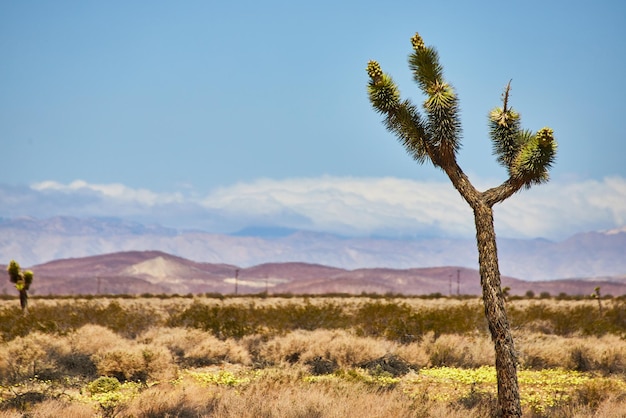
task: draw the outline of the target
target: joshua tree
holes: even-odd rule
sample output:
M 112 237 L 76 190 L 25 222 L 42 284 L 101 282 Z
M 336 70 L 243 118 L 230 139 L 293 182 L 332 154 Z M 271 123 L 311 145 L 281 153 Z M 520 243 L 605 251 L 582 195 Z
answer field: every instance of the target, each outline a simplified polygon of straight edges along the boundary
M 590 297 L 598 300 L 599 310 L 599 314 L 602 316 L 603 313 L 601 296 L 600 289 L 600 287 L 599 286 L 594 288 L 594 293 L 591 294 Z
M 22 271 L 19 265 L 15 260 L 11 260 L 7 269 L 9 276 L 11 282 L 15 284 L 16 289 L 19 291 L 21 308 L 24 313 L 28 312 L 27 311 L 28 299 L 28 291 L 33 280 L 34 275 L 32 271 L 28 270 Z
M 456 189 L 473 210 L 475 222 L 481 281 L 485 312 L 495 349 L 498 390 L 498 415 L 505 417 L 521 417 L 521 411 L 517 373 L 517 358 L 506 312 L 499 270 L 492 208 L 518 191 L 547 181 L 549 169 L 555 158 L 557 144 L 550 128 L 543 128 L 535 133 L 521 128 L 520 115 L 509 106 L 510 81 L 504 90 L 502 107 L 494 108 L 489 115 L 490 134 L 496 160 L 508 170 L 508 177 L 501 185 L 481 192 L 476 189 L 457 163 L 456 155 L 461 145 L 461 128 L 458 99 L 453 89 L 443 78 L 443 71 L 436 49 L 425 45 L 420 35 L 416 33 L 412 39 L 413 51 L 409 57 L 409 65 L 415 81 L 426 96 L 424 103 L 424 116 L 410 100 L 401 100 L 399 91 L 391 77 L 383 72 L 378 62 L 370 61 L 366 67 L 369 78 L 368 91 L 371 104 L 384 118 L 387 129 L 396 135 L 409 154 L 420 164 L 428 161 L 445 172 Z

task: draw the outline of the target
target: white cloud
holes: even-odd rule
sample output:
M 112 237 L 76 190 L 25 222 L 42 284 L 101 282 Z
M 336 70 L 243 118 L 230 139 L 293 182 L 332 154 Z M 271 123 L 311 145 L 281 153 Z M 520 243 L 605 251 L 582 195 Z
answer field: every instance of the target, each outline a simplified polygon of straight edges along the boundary
M 91 184 L 81 180 L 76 180 L 66 185 L 55 181 L 47 181 L 36 183 L 30 186 L 34 190 L 44 192 L 48 191 L 59 192 L 69 194 L 79 192 L 92 192 L 102 197 L 125 202 L 133 202 L 141 205 L 152 206 L 159 204 L 176 203 L 182 203 L 184 197 L 179 193 L 158 193 L 145 189 L 134 189 L 118 183 L 106 184 Z
M 283 180 L 262 179 L 221 188 L 204 195 L 188 187 L 177 193 L 161 193 L 145 189 L 136 189 L 120 184 L 92 184 L 79 180 L 66 184 L 50 181 L 35 184 L 27 189 L 0 185 L 0 217 L 30 216 L 45 217 L 58 215 L 127 217 L 138 221 L 155 222 L 174 227 L 199 228 L 220 232 L 231 232 L 247 226 L 278 226 L 352 235 L 406 236 L 421 235 L 470 236 L 474 234 L 473 216 L 470 209 L 448 182 L 422 181 L 392 178 L 321 177 Z M 561 239 L 578 232 L 623 227 L 626 223 L 626 178 L 608 177 L 602 180 L 554 181 L 519 193 L 495 208 L 496 230 L 501 237 L 541 237 Z
M 274 217 L 276 221 L 280 221 L 280 215 L 287 209 L 311 221 L 309 228 L 348 234 L 376 234 L 381 233 L 397 235 L 418 234 L 435 228 L 441 234 L 464 235 L 471 231 L 471 212 L 449 183 L 421 182 L 391 178 L 347 178 L 323 177 L 310 179 L 270 180 L 265 179 L 220 189 L 206 197 L 202 202 L 204 207 L 243 216 L 252 212 Z M 295 228 L 299 225 L 283 225 Z
M 601 180 L 593 180 L 562 182 L 555 181 L 526 191 L 522 191 L 496 208 L 496 221 L 503 231 L 509 231 L 517 236 L 530 237 L 535 236 L 558 237 L 563 238 L 576 232 L 592 230 L 603 230 L 624 226 L 626 222 L 626 179 L 619 177 L 608 177 Z

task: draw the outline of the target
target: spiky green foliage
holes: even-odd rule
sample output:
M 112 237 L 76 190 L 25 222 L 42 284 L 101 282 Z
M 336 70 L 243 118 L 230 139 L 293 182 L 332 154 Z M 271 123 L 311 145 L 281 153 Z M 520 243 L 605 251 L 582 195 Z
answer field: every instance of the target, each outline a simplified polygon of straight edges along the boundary
M 15 260 L 11 260 L 7 268 L 7 273 L 8 271 L 10 281 L 15 284 L 18 290 L 29 290 L 30 286 L 32 283 L 34 275 L 32 271 L 28 270 L 22 271 L 19 265 Z
M 7 271 L 8 272 L 10 281 L 15 284 L 16 289 L 19 291 L 20 297 L 20 303 L 22 308 L 24 312 L 26 312 L 28 300 L 27 290 L 28 291 L 33 280 L 34 275 L 32 271 L 29 270 L 25 271 L 21 271 L 19 264 L 15 260 L 11 260 L 8 266 Z
M 429 140 L 433 145 L 435 160 L 452 160 L 460 147 L 460 139 L 461 127 L 459 115 L 458 100 L 453 88 L 446 82 L 443 76 L 443 68 L 439 61 L 438 53 L 434 48 L 425 46 L 423 40 L 417 32 L 411 40 L 414 51 L 409 57 L 409 66 L 413 73 L 413 78 L 427 97 L 424 102 L 424 106 L 428 119 Z
M 368 86 L 368 91 L 370 100 L 373 105 L 379 112 L 383 114 L 396 111 L 400 101 L 400 94 L 397 87 L 393 81 L 392 78 L 382 72 L 379 64 L 375 61 L 370 61 L 368 64 L 367 71 L 370 77 L 370 82 Z
M 24 282 L 24 288 L 25 290 L 29 290 L 30 286 L 32 283 L 34 275 L 32 271 L 28 270 L 23 272 Z
M 11 283 L 17 283 L 19 279 L 20 281 L 20 276 L 21 270 L 19 265 L 15 260 L 11 260 L 7 268 L 7 272 L 8 272 Z
M 424 162 L 428 154 L 425 143 L 426 133 L 418 111 L 414 105 L 407 100 L 400 102 L 400 92 L 391 77 L 383 73 L 378 62 L 370 61 L 367 67 L 367 71 L 370 78 L 368 89 L 370 101 L 375 109 L 384 116 L 387 129 L 395 134 L 411 156 L 420 163 Z
M 508 169 L 510 178 L 526 187 L 548 181 L 548 171 L 555 159 L 557 145 L 550 128 L 544 128 L 534 134 L 530 131 L 521 129 L 521 120 L 520 115 L 508 106 L 510 82 L 505 89 L 503 96 L 503 107 L 499 107 L 492 110 L 489 115 L 490 136 L 493 142 L 493 152 L 499 163 Z
M 511 109 L 504 109 L 499 107 L 494 109 L 490 112 L 489 119 L 490 134 L 493 144 L 493 152 L 496 156 L 499 163 L 510 170 L 513 161 L 518 153 L 521 146 L 525 141 L 525 133 L 521 129 L 520 114 Z
M 549 179 L 548 171 L 555 159 L 556 154 L 557 144 L 553 136 L 553 130 L 546 127 L 541 129 L 533 136 L 521 147 L 512 164 L 511 171 L 512 176 L 523 181 L 525 187 L 529 187 L 534 184 L 539 184 L 545 182 Z
M 437 166 L 453 160 L 460 146 L 460 123 L 457 97 L 453 89 L 443 78 L 443 69 L 439 62 L 437 51 L 433 48 L 424 46 L 422 38 L 417 33 L 412 39 L 414 53 L 410 56 L 409 61 L 415 80 L 427 97 L 423 104 L 427 121 L 423 121 L 416 107 L 409 101 L 400 101 L 399 90 L 390 77 L 383 73 L 377 61 L 369 61 L 367 71 L 370 78 L 368 89 L 370 101 L 375 109 L 386 116 L 385 123 L 388 129 L 396 135 L 407 150 L 418 162 L 422 163 L 429 159 Z
M 425 118 L 421 116 L 416 106 L 407 100 L 401 101 L 399 89 L 388 74 L 383 72 L 378 62 L 370 61 L 366 69 L 370 79 L 368 86 L 369 99 L 375 109 L 385 117 L 385 125 L 390 132 L 394 133 L 411 156 L 420 163 L 430 160 L 434 165 L 443 168 L 456 164 L 456 155 L 460 147 L 461 130 L 459 104 L 456 94 L 450 84 L 445 81 L 438 54 L 434 48 L 426 46 L 418 33 L 412 38 L 413 52 L 409 57 L 409 64 L 414 79 L 426 97 L 423 106 Z M 555 159 L 557 145 L 550 130 L 535 134 L 521 128 L 520 114 L 508 106 L 510 81 L 503 95 L 503 106 L 493 109 L 489 115 L 490 136 L 493 143 L 493 152 L 499 163 L 507 169 L 510 179 L 508 184 L 516 184 L 515 188 L 526 187 L 548 181 L 548 171 Z M 503 196 L 510 196 L 510 191 L 504 191 Z

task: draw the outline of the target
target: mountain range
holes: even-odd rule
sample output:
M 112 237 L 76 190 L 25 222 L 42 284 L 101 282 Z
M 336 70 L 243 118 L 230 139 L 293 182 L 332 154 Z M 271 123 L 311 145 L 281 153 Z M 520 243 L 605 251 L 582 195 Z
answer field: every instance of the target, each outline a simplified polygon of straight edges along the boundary
M 342 237 L 328 234 L 302 231 L 251 228 L 232 235 L 216 234 L 203 231 L 177 230 L 156 225 L 145 225 L 120 219 L 56 217 L 46 219 L 28 218 L 0 219 L 0 262 L 5 263 L 14 258 L 23 266 L 33 266 L 56 260 L 125 252 L 157 251 L 202 264 L 228 265 L 232 274 L 233 268 L 241 268 L 243 272 L 249 268 L 270 263 L 304 263 L 308 265 L 322 265 L 342 270 L 356 271 L 363 269 L 408 270 L 452 266 L 456 269 L 478 269 L 475 240 L 467 238 L 422 238 L 403 239 Z M 576 278 L 621 281 L 626 275 L 626 228 L 612 231 L 580 233 L 562 241 L 551 241 L 544 239 L 516 239 L 498 238 L 500 268 L 503 275 L 530 281 Z
M 363 293 L 416 295 L 440 293 L 444 295 L 479 295 L 481 291 L 479 274 L 477 270 L 458 267 L 443 267 L 400 269 L 378 268 L 348 270 L 339 268 L 298 262 L 280 263 L 268 263 L 246 268 L 225 264 L 201 263 L 157 251 L 132 251 L 87 257 L 57 260 L 32 267 L 35 277 L 30 293 L 39 295 L 104 294 L 193 294 L 209 293 L 230 294 L 246 294 L 267 292 L 267 294 L 321 294 L 336 293 L 359 294 Z M 531 282 L 503 276 L 502 285 L 509 287 L 511 295 L 523 295 L 530 290 L 537 295 L 547 292 L 554 296 L 563 293 L 570 295 L 589 295 L 599 285 L 603 295 L 626 295 L 626 277 L 603 280 L 575 279 Z M 3 293 L 8 293 L 8 279 L 2 286 Z

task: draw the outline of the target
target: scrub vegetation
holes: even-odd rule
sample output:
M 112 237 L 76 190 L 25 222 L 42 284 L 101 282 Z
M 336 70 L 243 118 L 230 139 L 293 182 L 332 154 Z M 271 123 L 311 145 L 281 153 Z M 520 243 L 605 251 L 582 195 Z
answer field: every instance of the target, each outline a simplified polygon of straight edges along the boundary
M 497 408 L 497 389 L 493 347 L 481 298 L 350 296 L 321 297 L 269 296 L 227 297 L 215 295 L 176 297 L 146 295 L 142 297 L 50 298 L 32 297 L 27 317 L 11 297 L 0 302 L 0 417 L 338 417 L 361 416 L 436 417 L 481 417 L 493 415 Z M 621 417 L 626 406 L 626 298 L 603 298 L 601 311 L 594 297 L 575 299 L 531 298 L 508 300 L 507 307 L 519 357 L 519 382 L 523 415 L 529 417 Z

